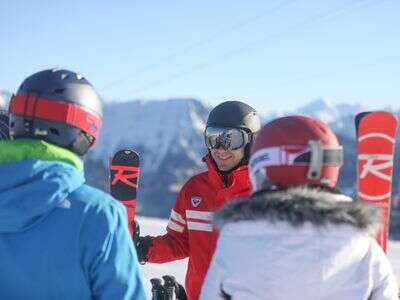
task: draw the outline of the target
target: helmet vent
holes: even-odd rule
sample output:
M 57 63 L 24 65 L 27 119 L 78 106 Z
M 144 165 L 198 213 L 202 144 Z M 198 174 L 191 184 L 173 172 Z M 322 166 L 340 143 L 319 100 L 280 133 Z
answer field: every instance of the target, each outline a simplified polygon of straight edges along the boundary
M 63 80 L 68 79 L 69 75 L 69 74 L 64 73 L 61 75 L 61 79 Z
M 54 128 L 50 128 L 50 132 L 51 134 L 59 136 L 59 133 L 58 129 Z
M 62 94 L 65 90 L 65 88 L 56 88 L 58 89 L 54 89 L 53 92 L 57 94 Z

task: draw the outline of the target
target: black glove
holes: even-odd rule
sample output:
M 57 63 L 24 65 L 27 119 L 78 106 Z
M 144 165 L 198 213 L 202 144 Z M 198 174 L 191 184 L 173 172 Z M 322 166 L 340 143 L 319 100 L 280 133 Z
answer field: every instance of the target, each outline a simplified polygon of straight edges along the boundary
M 139 223 L 135 221 L 134 225 L 134 229 L 133 240 L 137 253 L 138 260 L 140 264 L 144 264 L 148 261 L 148 257 L 147 257 L 149 250 L 150 249 L 152 245 L 152 241 L 150 236 L 141 237 L 140 234 L 140 228 Z

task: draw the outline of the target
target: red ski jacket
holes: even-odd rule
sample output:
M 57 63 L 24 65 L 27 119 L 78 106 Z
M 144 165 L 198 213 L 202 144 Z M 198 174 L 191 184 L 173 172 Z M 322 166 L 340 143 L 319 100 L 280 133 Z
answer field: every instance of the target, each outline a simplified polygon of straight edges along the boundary
M 251 189 L 247 166 L 241 166 L 230 173 L 228 177 L 228 184 L 226 187 L 222 179 L 210 157 L 206 156 L 203 160 L 207 163 L 208 171 L 202 173 L 194 176 L 185 183 L 178 195 L 173 208 L 171 212 L 166 234 L 162 236 L 154 237 L 152 239 L 153 244 L 148 253 L 148 261 L 152 263 L 163 263 L 188 257 L 188 267 L 186 275 L 185 285 L 189 300 L 197 300 L 213 254 L 216 246 L 218 235 L 212 225 L 212 220 L 213 212 L 219 209 L 226 203 L 235 198 L 249 196 Z

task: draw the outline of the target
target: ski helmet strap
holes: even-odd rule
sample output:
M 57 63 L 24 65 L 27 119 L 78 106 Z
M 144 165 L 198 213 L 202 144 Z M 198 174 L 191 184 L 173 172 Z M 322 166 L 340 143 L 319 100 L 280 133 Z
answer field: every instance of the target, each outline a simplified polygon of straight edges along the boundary
M 320 178 L 321 176 L 321 170 L 324 163 L 324 150 L 320 142 L 314 140 L 310 140 L 308 143 L 311 152 L 309 166 L 307 174 L 307 179 L 315 180 Z
M 33 134 L 33 116 L 36 112 L 37 102 L 41 94 L 37 93 L 30 93 L 23 96 L 18 96 L 18 97 L 23 100 L 20 100 L 20 110 L 23 111 L 24 125 L 25 132 L 30 133 L 28 134 Z M 16 96 L 13 95 L 12 100 L 11 98 L 10 112 L 14 112 L 12 108 L 13 108 L 13 100 Z M 32 114 L 28 113 L 28 109 L 29 109 L 34 113 Z M 30 108 L 28 108 L 28 103 L 31 103 Z

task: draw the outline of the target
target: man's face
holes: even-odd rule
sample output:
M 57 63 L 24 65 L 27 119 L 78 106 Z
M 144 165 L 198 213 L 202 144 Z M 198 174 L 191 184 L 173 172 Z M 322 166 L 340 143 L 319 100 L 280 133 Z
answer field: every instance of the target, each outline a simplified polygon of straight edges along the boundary
M 210 149 L 210 151 L 211 155 L 220 171 L 227 171 L 232 169 L 237 166 L 244 156 L 244 147 L 234 150 L 225 149 L 222 147 L 220 147 L 216 149 Z

